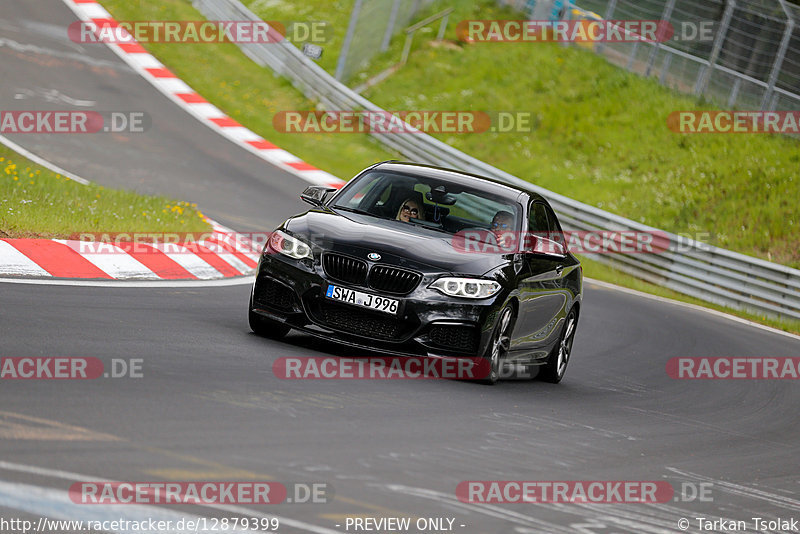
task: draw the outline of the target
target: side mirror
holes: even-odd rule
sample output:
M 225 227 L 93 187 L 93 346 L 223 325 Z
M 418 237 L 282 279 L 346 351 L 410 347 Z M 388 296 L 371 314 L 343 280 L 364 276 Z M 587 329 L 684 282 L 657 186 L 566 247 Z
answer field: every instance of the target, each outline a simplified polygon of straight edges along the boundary
M 336 191 L 336 188 L 321 186 L 309 186 L 301 193 L 300 198 L 304 201 L 314 206 L 322 206 L 329 192 Z

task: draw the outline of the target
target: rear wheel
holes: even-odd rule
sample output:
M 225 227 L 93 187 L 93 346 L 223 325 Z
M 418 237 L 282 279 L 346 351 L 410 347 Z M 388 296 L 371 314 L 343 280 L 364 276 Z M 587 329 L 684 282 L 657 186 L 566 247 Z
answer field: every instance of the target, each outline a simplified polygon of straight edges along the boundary
M 551 351 L 546 364 L 543 367 L 539 375 L 540 380 L 552 383 L 559 383 L 562 379 L 565 373 L 570 357 L 577 324 L 577 312 L 573 307 L 568 314 L 558 343 Z
M 493 385 L 499 380 L 501 372 L 502 366 L 509 351 L 514 322 L 514 317 L 513 308 L 507 304 L 501 311 L 490 343 L 483 357 L 488 361 L 489 368 L 487 376 L 481 380 L 484 384 Z

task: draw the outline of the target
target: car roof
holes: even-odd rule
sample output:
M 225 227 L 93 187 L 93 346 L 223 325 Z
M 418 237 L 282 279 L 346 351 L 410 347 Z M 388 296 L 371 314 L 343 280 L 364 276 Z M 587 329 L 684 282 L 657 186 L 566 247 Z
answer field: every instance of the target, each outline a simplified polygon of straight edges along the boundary
M 372 166 L 368 170 L 392 171 L 412 176 L 418 176 L 433 179 L 441 179 L 467 186 L 480 187 L 506 195 L 510 193 L 523 193 L 529 195 L 532 200 L 541 200 L 547 202 L 542 196 L 531 190 L 506 183 L 490 178 L 453 169 L 424 164 L 396 161 L 392 160 L 379 163 Z

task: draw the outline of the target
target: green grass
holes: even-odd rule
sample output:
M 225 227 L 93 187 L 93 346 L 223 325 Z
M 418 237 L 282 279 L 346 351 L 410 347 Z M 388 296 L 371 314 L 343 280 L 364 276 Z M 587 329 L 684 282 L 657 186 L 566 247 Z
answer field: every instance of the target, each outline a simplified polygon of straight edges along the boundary
M 666 118 L 673 110 L 708 109 L 712 107 L 617 68 L 587 50 L 553 44 L 463 44 L 455 42 L 455 26 L 459 20 L 519 18 L 516 14 L 497 7 L 493 0 L 434 2 L 418 19 L 453 4 L 445 46 L 430 46 L 433 30 L 418 34 L 408 64 L 381 83 L 364 92 L 366 97 L 389 110 L 428 110 L 531 111 L 536 125 L 531 133 L 492 133 L 437 136 L 442 140 L 504 170 L 552 190 L 652 226 L 678 233 L 709 233 L 707 242 L 787 265 L 800 267 L 800 176 L 800 144 L 793 139 L 762 135 L 678 135 L 667 129 Z M 201 94 L 244 125 L 314 165 L 346 179 L 376 161 L 396 157 L 366 135 L 287 134 L 276 132 L 271 119 L 278 111 L 315 109 L 315 103 L 303 97 L 291 84 L 252 62 L 233 44 L 145 44 L 150 51 Z M 246 0 L 266 20 L 325 20 L 335 29 L 320 64 L 332 73 L 354 0 L 312 1 L 299 4 L 276 0 Z M 102 0 L 118 20 L 197 20 L 203 18 L 186 0 Z M 584 269 L 587 276 L 673 298 L 718 308 L 646 283 L 588 260 Z M 362 81 L 399 61 L 403 40 L 395 37 L 388 52 L 378 55 L 368 70 L 355 75 L 351 83 Z M 800 323 L 767 320 L 751 314 L 725 310 L 740 316 L 798 333 Z
M 146 196 L 129 191 L 110 189 L 95 184 L 83 185 L 31 162 L 4 145 L 0 145 L 0 238 L 69 238 L 81 233 L 101 232 L 105 233 L 128 232 L 154 233 L 165 232 L 206 232 L 211 229 L 195 205 L 158 196 Z

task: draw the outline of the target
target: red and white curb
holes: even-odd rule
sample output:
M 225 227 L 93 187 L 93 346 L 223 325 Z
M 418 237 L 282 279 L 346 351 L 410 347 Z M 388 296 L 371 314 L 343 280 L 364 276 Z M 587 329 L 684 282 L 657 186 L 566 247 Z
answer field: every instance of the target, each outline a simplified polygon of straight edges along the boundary
M 127 43 L 106 43 L 111 50 L 161 92 L 206 125 L 238 145 L 268 162 L 314 185 L 341 187 L 344 181 L 301 160 L 292 154 L 271 143 L 229 117 L 216 107 L 207 101 L 150 54 L 123 29 L 119 28 L 117 32 L 126 39 Z M 106 9 L 95 0 L 63 0 L 82 22 L 92 22 L 98 26 L 116 26 L 117 23 Z
M 252 274 L 257 264 L 260 251 L 229 229 L 210 221 L 214 231 L 207 240 L 188 243 L 151 244 L 143 243 L 96 243 L 73 240 L 45 239 L 0 239 L 0 270 L 5 275 L 25 277 L 127 280 L 212 280 Z M 226 138 L 266 161 L 314 185 L 341 187 L 344 181 L 303 161 L 239 124 L 193 90 L 127 34 L 127 43 L 106 43 L 111 50 L 158 90 L 203 123 Z M 94 22 L 98 26 L 117 25 L 111 14 L 95 0 L 63 0 L 82 22 Z
M 260 251 L 246 239 L 210 220 L 213 230 L 208 238 L 189 243 L 137 243 L 116 241 L 112 243 L 54 239 L 0 239 L 0 268 L 4 275 L 90 279 L 137 280 L 211 280 L 252 274 L 257 264 Z

